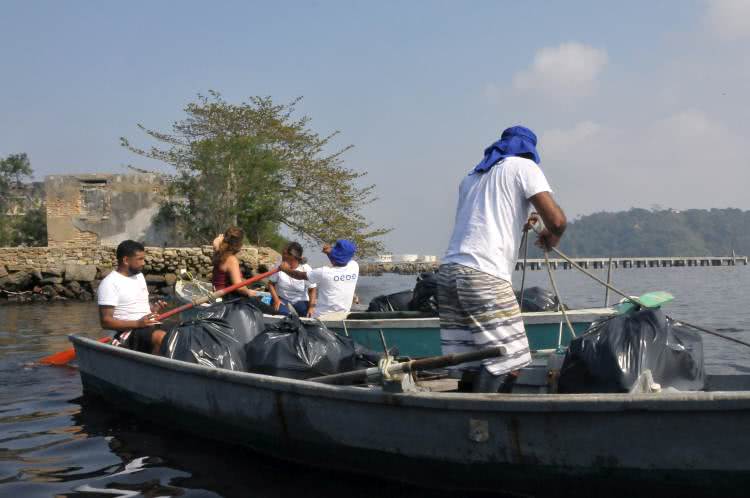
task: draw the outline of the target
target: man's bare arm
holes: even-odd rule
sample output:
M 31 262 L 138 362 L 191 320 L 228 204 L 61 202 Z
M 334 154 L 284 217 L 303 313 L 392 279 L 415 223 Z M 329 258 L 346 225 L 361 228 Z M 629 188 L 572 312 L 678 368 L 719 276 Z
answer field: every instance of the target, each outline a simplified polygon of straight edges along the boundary
M 539 236 L 537 244 L 543 247 L 549 248 L 557 246 L 567 226 L 566 216 L 549 192 L 540 192 L 529 199 L 544 223 L 545 228 Z
M 308 290 L 309 301 L 308 308 L 308 312 L 307 316 L 312 317 L 317 304 L 317 286 Z
M 292 270 L 288 263 L 282 262 L 280 266 L 279 265 L 279 270 L 285 273 L 291 277 L 297 280 L 308 280 L 307 272 L 300 271 L 296 270 Z
M 113 315 L 114 311 L 114 306 L 99 306 L 100 324 L 103 329 L 119 331 L 125 331 L 157 324 L 154 313 L 147 315 L 138 320 L 123 320 L 115 319 Z

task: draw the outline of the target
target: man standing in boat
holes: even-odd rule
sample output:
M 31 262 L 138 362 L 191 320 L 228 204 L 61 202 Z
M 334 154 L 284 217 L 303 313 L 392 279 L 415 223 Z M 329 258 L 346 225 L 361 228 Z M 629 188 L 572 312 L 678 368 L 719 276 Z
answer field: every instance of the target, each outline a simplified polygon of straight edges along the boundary
M 152 306 L 150 305 L 147 285 L 142 272 L 145 262 L 145 247 L 136 241 L 126 240 L 119 244 L 116 251 L 117 268 L 101 281 L 97 291 L 101 327 L 105 329 L 114 331 L 113 345 L 157 355 L 166 332 L 160 329 L 155 317 L 167 304 L 163 301 L 159 301 Z
M 480 364 L 465 364 L 458 367 L 464 370 L 464 380 L 471 380 L 473 392 L 509 392 L 519 370 L 531 362 L 530 350 L 519 307 L 512 287 L 511 278 L 522 233 L 526 227 L 532 205 L 546 226 L 538 237 L 537 246 L 549 248 L 557 246 L 566 226 L 566 217 L 551 195 L 552 191 L 539 165 L 540 159 L 536 149 L 537 137 L 530 129 L 516 125 L 505 130 L 500 139 L 485 150 L 484 157 L 461 182 L 453 233 L 438 273 L 438 296 L 442 346 L 443 354 L 462 353 L 493 346 L 503 346 L 508 350 L 505 356 L 484 361 Z

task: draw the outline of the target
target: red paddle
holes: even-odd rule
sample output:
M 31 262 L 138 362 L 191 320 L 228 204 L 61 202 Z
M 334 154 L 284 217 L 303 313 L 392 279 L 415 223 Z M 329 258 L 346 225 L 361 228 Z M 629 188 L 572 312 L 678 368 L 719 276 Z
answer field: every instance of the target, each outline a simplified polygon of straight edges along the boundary
M 230 293 L 239 288 L 271 276 L 280 270 L 275 269 L 274 270 L 258 275 L 205 296 L 195 299 L 191 302 L 168 311 L 158 316 L 155 321 L 161 321 L 174 315 L 198 305 L 206 303 Z M 49 355 L 39 360 L 39 363 L 49 365 L 63 365 L 68 363 L 75 358 L 75 350 L 71 347 L 70 349 Z M 104 343 L 111 341 L 111 337 L 103 337 L 97 340 Z

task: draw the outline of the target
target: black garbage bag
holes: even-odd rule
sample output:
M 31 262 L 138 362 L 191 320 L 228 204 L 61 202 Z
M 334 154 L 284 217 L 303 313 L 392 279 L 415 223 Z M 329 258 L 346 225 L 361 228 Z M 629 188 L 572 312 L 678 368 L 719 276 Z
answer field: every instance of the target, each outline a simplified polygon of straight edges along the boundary
M 201 309 L 196 315 L 196 319 L 221 319 L 225 321 L 234 329 L 236 338 L 243 346 L 253 339 L 264 330 L 263 313 L 255 300 L 251 298 L 239 297 L 213 304 L 209 307 Z
M 219 368 L 238 371 L 246 370 L 244 350 L 245 343 L 240 341 L 235 330 L 226 320 L 218 318 L 204 318 L 185 322 L 171 329 L 164 339 L 161 349 L 161 355 L 172 359 Z
M 698 333 L 676 323 L 661 311 L 644 309 L 632 312 L 593 324 L 585 334 L 571 341 L 560 372 L 559 391 L 567 393 L 605 393 L 630 392 L 638 378 L 646 369 L 650 370 L 654 381 L 664 388 L 668 387 L 688 391 L 704 389 L 705 380 L 702 339 Z
M 556 296 L 551 292 L 541 287 L 531 287 L 524 290 L 523 298 L 523 302 L 521 302 L 520 290 L 515 292 L 518 301 L 522 312 L 556 311 L 559 302 Z
M 298 317 L 290 316 L 270 326 L 246 346 L 246 360 L 249 371 L 288 378 L 303 379 L 370 367 L 376 364 L 381 355 L 368 350 L 355 342 L 350 338 L 339 335 L 331 331 L 320 322 L 308 322 L 303 324 Z M 392 351 L 393 356 L 398 351 Z
M 162 344 L 161 354 L 172 359 L 232 370 L 246 371 L 244 347 L 253 339 L 264 330 L 263 314 L 252 299 L 240 297 L 216 303 L 199 311 L 194 319 L 183 323 L 169 331 Z
M 409 305 L 409 310 L 413 311 L 432 312 L 437 314 L 438 310 L 437 289 L 437 272 L 423 272 L 418 276 L 416 285 L 413 292 L 413 297 Z
M 413 297 L 413 291 L 408 290 L 387 295 L 381 295 L 376 297 L 370 301 L 367 311 L 370 312 L 383 312 L 404 311 L 408 311 L 410 303 Z

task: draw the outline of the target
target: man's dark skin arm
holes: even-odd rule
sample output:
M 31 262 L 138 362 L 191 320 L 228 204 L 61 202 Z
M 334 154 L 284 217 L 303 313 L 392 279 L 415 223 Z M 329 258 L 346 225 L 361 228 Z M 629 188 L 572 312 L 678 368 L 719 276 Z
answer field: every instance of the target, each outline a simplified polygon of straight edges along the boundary
M 156 319 L 158 314 L 153 311 L 156 306 L 152 306 L 152 312 L 138 320 L 118 320 L 113 317 L 114 306 L 99 306 L 100 322 L 102 328 L 110 330 L 121 331 L 126 331 L 161 324 Z M 155 355 L 159 353 L 163 339 L 166 335 L 165 330 L 154 330 L 151 335 L 151 353 Z M 157 309 L 162 309 L 161 303 L 156 304 Z
M 542 248 L 549 249 L 557 246 L 567 226 L 567 222 L 565 214 L 555 201 L 549 192 L 540 192 L 529 199 L 541 219 L 544 223 L 545 227 L 538 236 L 536 245 Z M 534 218 L 533 214 L 530 218 L 530 220 Z
M 100 323 L 102 328 L 105 329 L 119 331 L 125 331 L 159 324 L 160 322 L 156 321 L 156 313 L 152 313 L 143 317 L 138 320 L 118 320 L 113 317 L 114 310 L 114 306 L 99 306 Z
M 307 273 L 302 271 L 296 270 L 291 269 L 288 263 L 284 262 L 279 266 L 280 270 L 296 280 L 308 280 Z
M 291 277 L 297 280 L 308 280 L 307 273 L 308 272 L 304 272 L 296 270 L 292 270 L 288 263 L 282 262 L 280 266 L 279 265 L 279 270 L 285 273 Z M 324 254 L 329 255 L 331 251 L 332 247 L 330 244 L 324 244 L 322 251 Z
M 309 300 L 308 311 L 307 316 L 312 318 L 317 302 L 317 288 L 311 288 L 308 290 Z

